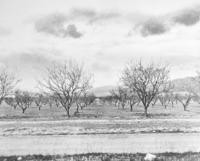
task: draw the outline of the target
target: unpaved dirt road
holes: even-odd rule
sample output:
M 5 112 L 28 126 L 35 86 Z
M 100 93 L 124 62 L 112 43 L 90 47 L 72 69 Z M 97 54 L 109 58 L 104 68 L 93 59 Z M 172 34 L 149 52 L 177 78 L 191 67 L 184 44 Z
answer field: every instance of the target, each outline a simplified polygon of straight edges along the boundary
M 89 134 L 87 135 L 94 134 L 124 134 L 147 133 L 176 133 L 174 132 L 183 133 L 189 133 L 200 132 L 200 119 L 145 119 L 143 120 L 76 120 L 42 121 L 24 121 L 20 120 L 16 121 L 0 121 L 0 136 L 32 135 L 78 135 Z
M 164 133 L 156 134 L 150 133 L 152 134 L 120 134 L 88 135 L 74 135 L 48 136 L 50 135 L 44 136 L 0 136 L 0 155 L 17 155 L 40 154 L 75 154 L 96 152 L 113 153 L 138 153 L 136 152 L 145 153 L 150 152 L 150 153 L 173 152 L 184 152 L 188 151 L 199 152 L 200 150 L 200 133 Z

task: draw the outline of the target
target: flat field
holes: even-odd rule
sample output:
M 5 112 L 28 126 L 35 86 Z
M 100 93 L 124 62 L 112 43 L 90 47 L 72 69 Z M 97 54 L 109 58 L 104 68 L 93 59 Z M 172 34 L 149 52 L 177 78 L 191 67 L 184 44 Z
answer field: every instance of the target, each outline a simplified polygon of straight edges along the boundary
M 165 108 L 159 104 L 148 108 L 149 117 L 144 117 L 144 110 L 142 105 L 135 106 L 132 113 L 128 107 L 122 109 L 108 104 L 100 106 L 92 105 L 81 110 L 77 115 L 73 115 L 77 107 L 72 107 L 70 113 L 72 117 L 68 118 L 64 109 L 60 107 L 58 108 L 54 106 L 52 108 L 45 106 L 39 111 L 37 107 L 32 107 L 23 114 L 19 108 L 15 109 L 3 103 L 0 108 L 0 140 L 1 144 L 0 153 L 0 160 L 14 160 L 22 156 L 21 160 L 95 160 L 143 160 L 145 153 L 157 153 L 161 160 L 195 160 L 199 160 L 200 156 L 198 152 L 200 151 L 200 145 L 197 141 L 200 133 L 200 105 L 194 102 L 189 106 L 186 112 L 180 104 L 176 104 L 172 107 Z M 69 156 L 73 151 L 78 155 Z M 82 154 L 84 153 L 91 153 L 89 154 Z M 94 147 L 96 144 L 96 150 Z M 192 151 L 192 153 L 187 152 Z
M 80 111 L 78 115 L 74 116 L 75 107 L 72 107 L 71 112 L 71 116 L 72 117 L 68 118 L 64 109 L 54 107 L 50 108 L 47 106 L 43 107 L 40 111 L 36 107 L 32 107 L 23 114 L 19 108 L 15 109 L 5 104 L 0 107 L 0 136 L 17 135 L 63 135 L 86 134 L 121 134 L 144 133 L 180 133 L 184 132 L 189 133 L 200 132 L 200 105 L 193 103 L 188 107 L 188 111 L 184 111 L 182 106 L 178 104 L 173 107 L 167 107 L 166 109 L 159 104 L 153 107 L 149 107 L 149 116 L 150 117 L 146 118 L 143 113 L 143 109 L 142 105 L 135 106 L 132 112 L 127 108 L 123 109 L 109 105 L 99 106 L 91 106 L 87 107 Z
M 128 106 L 126 106 L 124 110 L 120 107 L 116 107 L 112 105 L 107 104 L 101 105 L 92 105 L 88 107 L 86 107 L 82 110 L 79 110 L 79 113 L 75 115 L 76 107 L 72 106 L 70 110 L 71 117 L 69 119 L 66 115 L 66 111 L 61 107 L 52 106 L 51 108 L 48 106 L 43 106 L 40 111 L 39 111 L 37 107 L 33 105 L 31 108 L 27 109 L 25 113 L 23 114 L 22 115 L 22 111 L 18 106 L 16 110 L 9 106 L 5 103 L 3 103 L 0 107 L 0 120 L 56 120 L 61 120 L 84 119 L 132 119 L 130 120 L 137 119 L 147 119 L 144 115 L 144 109 L 142 105 L 135 105 L 132 112 L 130 110 Z M 158 103 L 158 104 L 154 106 L 150 106 L 148 109 L 149 116 L 148 119 L 178 119 L 182 118 L 187 119 L 200 119 L 200 104 L 198 104 L 194 102 L 192 102 L 188 107 L 187 111 L 184 111 L 182 105 L 178 103 L 178 104 L 173 105 L 175 106 L 173 107 L 169 105 L 166 109 Z

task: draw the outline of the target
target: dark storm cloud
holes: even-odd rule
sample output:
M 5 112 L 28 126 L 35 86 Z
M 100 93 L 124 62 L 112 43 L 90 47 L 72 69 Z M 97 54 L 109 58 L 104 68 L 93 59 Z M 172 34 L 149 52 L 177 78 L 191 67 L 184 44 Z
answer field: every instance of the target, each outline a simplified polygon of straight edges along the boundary
M 128 13 L 130 14 L 124 15 L 121 13 L 108 11 L 110 12 L 103 11 L 101 12 L 91 9 L 75 8 L 69 11 L 68 14 L 52 14 L 48 16 L 42 18 L 36 21 L 35 25 L 36 31 L 46 33 L 59 37 L 66 37 L 79 38 L 84 35 L 78 30 L 76 25 L 70 22 L 74 20 L 85 22 L 87 24 L 92 24 L 100 22 L 110 22 L 115 19 L 119 20 L 124 20 L 130 23 L 134 24 L 134 30 L 138 31 L 143 37 L 154 35 L 160 35 L 165 33 L 169 31 L 178 24 L 188 26 L 194 25 L 199 22 L 200 18 L 200 7 L 188 7 L 188 8 L 172 13 L 166 15 L 162 15 L 158 18 L 159 17 L 153 17 L 145 15 L 141 16 L 142 22 L 134 17 L 134 14 Z M 140 13 L 137 17 L 141 17 Z
M 35 26 L 36 30 L 39 32 L 44 32 L 50 34 L 52 34 L 56 36 L 62 36 L 63 34 L 63 30 L 64 24 L 66 20 L 66 17 L 64 15 L 60 14 L 51 14 L 36 21 Z
M 66 36 L 69 36 L 75 38 L 80 38 L 82 35 L 82 33 L 78 32 L 76 26 L 73 24 L 71 24 L 67 26 L 66 33 L 65 31 Z
M 156 19 L 152 19 L 154 18 L 150 19 L 146 21 L 142 24 L 141 24 L 140 28 L 140 32 L 142 36 L 157 35 L 162 34 L 168 31 L 168 29 L 166 25 L 162 22 Z
M 73 24 L 68 24 L 66 27 L 67 17 L 63 14 L 54 14 L 47 16 L 36 21 L 35 23 L 35 27 L 36 31 L 45 33 L 53 35 L 59 37 L 67 37 L 78 38 L 82 36 L 82 34 L 78 31 L 76 26 Z
M 103 21 L 115 18 L 119 18 L 121 15 L 119 13 L 113 12 L 98 12 L 94 10 L 90 9 L 80 9 L 76 8 L 72 10 L 71 11 L 69 15 L 69 18 L 74 19 L 78 18 L 82 18 L 84 17 L 88 23 L 93 23 L 99 21 Z
M 193 8 L 192 7 L 190 8 L 184 9 L 177 12 L 172 13 L 167 15 L 164 15 L 158 18 L 159 17 L 148 18 L 144 21 L 140 23 L 135 25 L 134 29 L 138 31 L 143 36 L 160 35 L 165 33 L 169 31 L 174 27 L 176 27 L 176 24 L 184 25 L 190 27 L 188 26 L 192 26 L 196 24 L 200 21 L 200 6 Z
M 101 13 L 94 10 L 86 9 L 72 9 L 68 14 L 64 14 L 58 13 L 52 14 L 39 19 L 35 22 L 35 28 L 37 32 L 40 32 L 50 34 L 59 37 L 66 37 L 79 38 L 84 35 L 82 33 L 78 31 L 77 26 L 74 24 L 69 24 L 71 20 L 75 20 L 86 21 L 86 23 L 91 24 L 96 22 L 99 21 L 110 20 L 108 19 L 116 18 L 120 16 L 118 13 L 110 12 L 103 12 Z
M 196 8 L 194 9 L 184 10 L 179 13 L 173 17 L 173 21 L 176 23 L 182 24 L 183 25 L 190 26 L 195 24 L 199 22 L 200 18 L 200 10 L 197 10 Z
M 59 37 L 66 37 L 79 38 L 84 35 L 82 33 L 78 31 L 77 26 L 74 24 L 69 24 L 71 20 L 72 21 L 75 20 L 86 21 L 86 23 L 90 24 L 94 23 L 98 21 L 103 21 L 108 20 L 119 17 L 120 16 L 118 13 L 110 12 L 96 12 L 95 10 L 85 9 L 72 9 L 68 14 L 56 13 L 43 17 L 39 19 L 35 22 L 35 28 L 37 32 L 41 32 L 53 35 Z

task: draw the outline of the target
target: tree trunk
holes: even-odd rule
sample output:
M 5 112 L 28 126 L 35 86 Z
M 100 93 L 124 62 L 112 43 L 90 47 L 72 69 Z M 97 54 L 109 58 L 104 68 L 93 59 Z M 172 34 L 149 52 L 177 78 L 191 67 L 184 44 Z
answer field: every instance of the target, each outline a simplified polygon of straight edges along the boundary
M 0 98 L 0 106 L 2 104 L 3 100 L 3 98 Z
M 67 116 L 70 117 L 69 106 L 67 109 Z
M 79 105 L 77 104 L 76 112 L 79 113 Z
M 24 114 L 26 109 L 22 109 L 22 113 Z
M 116 108 L 117 106 L 117 101 L 114 101 L 114 104 Z
M 184 106 L 184 111 L 187 111 L 187 106 L 186 105 L 182 105 Z
M 147 107 L 145 107 L 145 116 L 148 117 Z
M 133 109 L 133 105 L 130 105 L 130 110 L 132 113 Z
M 86 105 L 81 105 L 81 109 L 82 111 L 85 106 L 86 108 Z
M 123 111 L 125 107 L 124 103 L 121 103 L 121 104 Z

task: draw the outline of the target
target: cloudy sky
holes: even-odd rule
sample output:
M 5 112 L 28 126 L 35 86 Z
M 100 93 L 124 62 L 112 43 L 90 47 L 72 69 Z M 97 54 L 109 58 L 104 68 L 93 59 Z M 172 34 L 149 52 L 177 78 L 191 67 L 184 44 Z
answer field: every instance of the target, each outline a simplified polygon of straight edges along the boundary
M 176 78 L 195 75 L 196 71 L 200 69 L 200 4 L 199 0 L 0 0 L 0 65 L 9 67 L 12 70 L 23 80 L 21 83 L 23 88 L 34 89 L 36 85 L 36 80 L 40 77 L 45 66 L 49 65 L 54 61 L 61 61 L 69 59 L 74 59 L 85 64 L 86 68 L 94 74 L 94 86 L 115 85 L 126 62 L 139 59 L 155 61 L 170 64 L 171 72 L 171 78 Z

